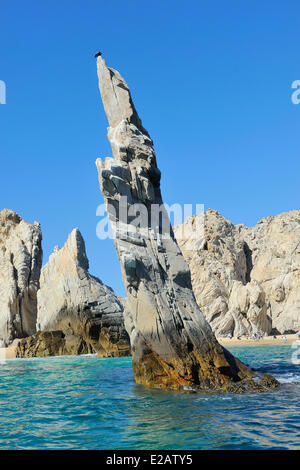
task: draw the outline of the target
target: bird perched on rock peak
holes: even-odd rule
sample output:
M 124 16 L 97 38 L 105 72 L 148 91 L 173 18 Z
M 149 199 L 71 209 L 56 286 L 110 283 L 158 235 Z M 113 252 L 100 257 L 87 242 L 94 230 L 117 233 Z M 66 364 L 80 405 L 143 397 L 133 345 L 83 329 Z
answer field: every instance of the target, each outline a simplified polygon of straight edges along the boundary
M 99 51 L 95 54 L 95 56 L 93 57 L 97 58 L 103 54 Z

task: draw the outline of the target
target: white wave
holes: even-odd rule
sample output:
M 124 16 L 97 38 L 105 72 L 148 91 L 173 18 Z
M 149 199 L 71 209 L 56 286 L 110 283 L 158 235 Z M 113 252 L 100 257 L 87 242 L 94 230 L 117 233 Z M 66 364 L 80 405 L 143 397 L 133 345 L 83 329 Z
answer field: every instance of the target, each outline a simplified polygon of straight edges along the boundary
M 291 383 L 298 382 L 300 385 L 300 375 L 290 374 L 286 374 L 288 375 L 279 376 L 278 375 L 277 380 L 282 383 Z

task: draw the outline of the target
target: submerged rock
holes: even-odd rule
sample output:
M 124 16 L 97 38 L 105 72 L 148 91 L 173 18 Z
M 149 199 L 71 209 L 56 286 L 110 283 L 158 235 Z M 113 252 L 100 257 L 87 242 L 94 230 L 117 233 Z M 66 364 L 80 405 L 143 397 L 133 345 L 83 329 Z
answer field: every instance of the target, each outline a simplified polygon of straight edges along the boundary
M 7 346 L 16 338 L 21 338 L 35 333 L 36 329 L 37 307 L 37 291 L 39 287 L 39 283 L 40 271 L 42 263 L 42 251 L 41 244 L 42 236 L 39 224 L 36 221 L 33 225 L 24 221 L 12 210 L 5 209 L 0 212 L 0 341 L 3 346 Z
M 102 57 L 98 57 L 97 62 L 100 91 L 105 111 L 109 122 L 108 135 L 112 148 L 114 158 L 98 159 L 97 164 L 100 185 L 115 236 L 115 246 L 121 265 L 123 281 L 126 291 L 125 324 L 131 340 L 134 376 L 136 382 L 150 387 L 208 389 L 244 389 L 254 373 L 220 345 L 196 302 L 192 289 L 189 268 L 177 244 L 170 225 L 169 217 L 161 206 L 160 176 L 152 141 L 137 115 L 127 84 L 117 71 L 107 67 Z M 161 207 L 161 217 L 157 217 L 156 222 L 149 215 L 155 204 Z M 136 223 L 137 212 L 142 215 L 137 228 Z
M 130 354 L 129 338 L 124 326 L 123 308 L 113 291 L 99 280 L 88 272 L 89 265 L 82 236 L 78 229 L 74 229 L 69 236 L 63 248 L 56 247 L 47 264 L 42 268 L 38 298 L 37 330 L 44 333 L 28 340 L 31 350 L 34 341 L 40 342 L 33 347 L 40 351 L 44 346 L 39 343 L 48 342 L 52 339 L 44 332 L 53 332 L 59 329 L 64 336 L 62 339 L 63 347 L 59 342 L 55 342 L 59 348 L 56 354 L 69 354 L 73 353 L 80 354 L 90 352 L 96 352 L 101 356 L 122 356 Z M 43 350 L 48 351 L 48 345 Z M 59 333 L 55 333 L 55 339 Z
M 219 336 L 231 334 L 235 336 L 246 336 L 256 333 L 269 334 L 273 331 L 282 334 L 300 331 L 300 211 L 294 211 L 263 219 L 255 226 L 250 228 L 243 225 L 235 226 L 215 210 L 208 209 L 205 215 L 201 214 L 188 218 L 184 224 L 174 227 L 174 231 L 181 249 L 191 269 L 192 283 L 197 301 L 214 332 Z M 200 226 L 203 221 L 203 230 L 195 230 L 196 225 Z
M 258 383 L 258 386 L 263 388 L 266 389 L 272 389 L 277 388 L 280 384 L 272 375 L 268 374 L 264 374 Z

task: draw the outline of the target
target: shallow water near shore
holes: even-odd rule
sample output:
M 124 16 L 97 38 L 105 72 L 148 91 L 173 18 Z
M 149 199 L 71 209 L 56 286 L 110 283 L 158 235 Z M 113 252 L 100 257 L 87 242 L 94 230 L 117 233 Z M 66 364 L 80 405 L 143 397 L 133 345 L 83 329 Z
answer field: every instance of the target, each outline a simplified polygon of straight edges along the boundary
M 147 389 L 134 383 L 130 358 L 99 359 L 94 356 L 71 356 L 48 358 L 18 359 L 0 361 L 0 449 L 300 449 L 300 385 L 292 383 L 300 380 L 300 366 L 290 362 L 293 350 L 289 344 L 279 346 L 233 347 L 229 350 L 251 366 L 270 372 L 283 384 L 271 393 L 238 395 L 224 394 L 189 394 Z

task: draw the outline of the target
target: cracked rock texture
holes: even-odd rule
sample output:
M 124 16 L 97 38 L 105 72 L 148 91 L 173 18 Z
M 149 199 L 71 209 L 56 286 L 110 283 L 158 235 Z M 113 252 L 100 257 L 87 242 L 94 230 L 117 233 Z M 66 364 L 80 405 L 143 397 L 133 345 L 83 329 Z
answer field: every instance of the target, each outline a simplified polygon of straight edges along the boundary
M 190 267 L 194 292 L 198 303 L 215 333 L 220 336 L 231 334 L 235 336 L 246 336 L 258 332 L 263 334 L 296 332 L 300 330 L 300 211 L 296 210 L 263 219 L 253 227 L 242 225 L 235 226 L 215 210 L 209 209 L 205 213 L 188 218 L 184 224 L 174 227 L 179 245 Z M 200 226 L 204 221 L 204 231 L 196 230 L 196 222 Z
M 78 229 L 73 229 L 62 249 L 56 247 L 47 264 L 41 269 L 40 288 L 38 292 L 38 306 L 37 329 L 41 333 L 50 332 L 55 333 L 55 340 L 59 347 L 56 354 L 79 354 L 96 352 L 101 356 L 124 356 L 130 354 L 129 338 L 124 326 L 123 308 L 113 291 L 99 280 L 88 272 L 89 264 L 86 254 L 84 240 Z M 50 335 L 39 335 L 29 339 L 22 349 L 26 350 L 26 344 L 29 348 L 28 355 L 32 355 L 31 351 L 38 351 L 38 355 L 47 355 L 45 351 L 49 350 Z
M 71 354 L 75 355 L 78 354 L 78 342 L 75 337 L 74 346 L 74 350 L 71 345 L 67 340 L 65 336 L 62 331 L 51 331 L 49 332 L 39 332 L 33 335 L 20 340 L 16 347 L 16 357 L 20 358 L 37 357 L 44 357 Z M 87 348 L 86 352 L 89 352 Z
M 7 346 L 16 338 L 21 338 L 33 334 L 35 331 L 37 312 L 37 291 L 39 287 L 39 280 L 42 261 L 42 251 L 41 244 L 42 236 L 39 224 L 36 222 L 32 225 L 21 219 L 13 210 L 3 209 L 0 213 L 0 340 L 1 346 Z
M 133 104 L 127 84 L 117 71 L 107 67 L 102 57 L 98 57 L 97 63 L 100 91 L 105 111 L 109 122 L 108 135 L 114 157 L 96 161 L 100 184 L 115 237 L 115 246 L 120 261 L 123 281 L 127 294 L 125 306 L 125 323 L 131 342 L 134 374 L 136 382 L 151 387 L 239 390 L 248 386 L 252 374 L 249 369 L 220 345 L 196 302 L 192 289 L 189 268 L 176 242 L 166 212 L 155 220 L 141 217 L 139 227 L 134 224 L 138 212 L 149 214 L 153 204 L 162 204 L 160 188 L 160 172 L 157 166 L 153 143 L 148 133 L 144 128 Z M 128 221 L 122 214 L 129 212 Z

